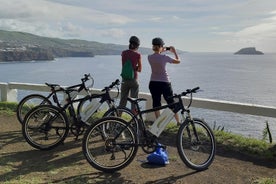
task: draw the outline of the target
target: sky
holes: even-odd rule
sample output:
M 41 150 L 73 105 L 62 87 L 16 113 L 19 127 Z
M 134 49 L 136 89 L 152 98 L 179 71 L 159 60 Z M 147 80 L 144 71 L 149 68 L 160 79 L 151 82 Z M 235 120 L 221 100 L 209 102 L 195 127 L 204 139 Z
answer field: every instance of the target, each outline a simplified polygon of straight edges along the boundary
M 151 40 L 156 37 L 161 37 L 167 46 L 173 46 L 181 50 L 191 52 L 235 52 L 244 47 L 256 47 L 256 49 L 265 52 L 276 52 L 276 0 L 163 0 L 74 0 L 0 0 L 0 29 L 2 30 L 26 32 L 42 36 L 69 39 L 79 39 L 104 43 L 110 43 L 128 45 L 128 40 L 130 36 L 135 35 L 139 37 L 141 42 L 141 47 L 151 47 Z

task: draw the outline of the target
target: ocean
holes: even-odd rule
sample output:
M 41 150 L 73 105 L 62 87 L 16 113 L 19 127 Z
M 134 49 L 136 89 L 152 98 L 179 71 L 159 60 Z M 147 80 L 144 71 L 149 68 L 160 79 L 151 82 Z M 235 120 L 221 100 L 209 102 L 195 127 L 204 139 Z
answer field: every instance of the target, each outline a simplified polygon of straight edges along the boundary
M 185 53 L 180 55 L 181 59 L 181 63 L 176 65 L 168 63 L 167 67 L 172 83 L 174 93 L 179 93 L 193 87 L 199 86 L 203 90 L 194 97 L 221 100 L 271 106 L 276 106 L 276 99 L 274 96 L 276 92 L 275 67 L 276 69 L 276 54 L 254 55 L 235 55 L 232 53 Z M 58 58 L 53 61 L 12 62 L 0 62 L 0 82 L 14 82 L 44 84 L 45 82 L 56 83 L 63 85 L 72 85 L 80 82 L 80 78 L 86 73 L 90 73 L 94 79 L 94 88 L 100 89 L 108 85 L 116 79 L 120 79 L 121 63 L 121 59 L 119 55 L 113 55 L 109 56 L 96 56 L 92 58 Z M 245 136 L 262 138 L 262 134 L 265 127 L 265 122 L 268 121 L 272 135 L 276 138 L 276 125 L 275 118 L 264 117 L 219 111 L 200 109 L 193 109 L 192 114 L 195 117 L 203 118 L 210 126 L 223 127 L 225 131 L 241 134 Z M 139 76 L 140 88 L 140 92 L 149 92 L 148 85 L 151 71 L 147 60 L 147 56 L 143 54 L 142 61 L 143 70 Z M 22 99 L 25 94 L 19 94 L 18 100 Z

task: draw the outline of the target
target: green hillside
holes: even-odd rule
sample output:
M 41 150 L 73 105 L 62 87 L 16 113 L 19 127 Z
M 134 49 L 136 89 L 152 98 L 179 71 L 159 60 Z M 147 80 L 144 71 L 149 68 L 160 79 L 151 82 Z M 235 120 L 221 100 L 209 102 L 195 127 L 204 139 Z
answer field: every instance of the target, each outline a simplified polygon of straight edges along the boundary
M 96 55 L 120 55 L 122 51 L 128 48 L 128 45 L 109 44 L 92 41 L 81 40 L 73 39 L 67 39 L 54 38 L 38 36 L 33 34 L 21 32 L 8 31 L 0 30 L 0 61 L 19 61 L 42 60 L 52 60 L 57 57 L 92 57 Z M 147 48 L 140 48 L 139 51 L 143 54 L 147 54 L 151 52 L 151 49 Z

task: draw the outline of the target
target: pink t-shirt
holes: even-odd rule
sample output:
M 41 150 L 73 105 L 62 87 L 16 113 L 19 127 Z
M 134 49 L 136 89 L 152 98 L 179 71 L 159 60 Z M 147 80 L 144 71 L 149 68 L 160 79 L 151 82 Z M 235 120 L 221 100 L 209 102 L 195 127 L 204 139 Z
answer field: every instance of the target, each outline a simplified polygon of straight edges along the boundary
M 138 63 L 138 62 L 141 58 L 141 54 L 137 52 L 130 50 L 127 50 L 123 51 L 121 55 L 122 57 L 122 67 L 127 60 L 131 60 L 133 69 L 134 69 L 134 78 L 137 79 L 138 75 L 137 69 Z
M 170 80 L 168 74 L 166 70 L 166 64 L 168 63 L 172 63 L 174 59 L 166 55 L 158 54 L 154 53 L 154 54 L 148 56 L 148 60 L 150 64 L 152 72 L 151 75 L 151 79 L 149 80 L 153 81 L 170 82 Z

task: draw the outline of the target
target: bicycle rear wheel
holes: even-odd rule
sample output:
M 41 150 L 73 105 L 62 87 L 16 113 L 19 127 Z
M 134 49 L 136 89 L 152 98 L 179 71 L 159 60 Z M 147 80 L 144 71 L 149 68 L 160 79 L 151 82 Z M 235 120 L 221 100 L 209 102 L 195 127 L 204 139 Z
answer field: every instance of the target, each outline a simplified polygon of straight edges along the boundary
M 137 138 L 135 133 L 130 126 L 127 126 L 128 123 L 121 119 L 116 117 L 106 117 L 99 120 L 93 125 L 88 129 L 83 139 L 82 149 L 85 157 L 91 166 L 101 171 L 111 173 L 119 170 L 125 167 L 130 164 L 136 155 L 138 149 Z
M 60 145 L 64 141 L 68 134 L 69 130 L 69 124 L 66 115 L 57 107 L 50 105 L 42 105 L 34 108 L 27 114 L 24 120 L 22 128 L 22 132 L 24 137 L 29 144 L 33 147 L 37 149 L 44 150 L 49 150 Z
M 39 105 L 43 105 L 47 104 L 51 105 L 51 101 L 46 97 L 42 95 L 38 94 L 32 94 L 23 98 L 19 103 L 16 110 L 17 118 L 20 123 L 23 124 L 23 121 L 27 113 L 33 108 Z
M 215 156 L 216 147 L 215 138 L 212 131 L 206 123 L 202 120 L 196 118 L 192 120 L 188 120 L 183 123 L 179 129 L 177 137 L 177 144 L 178 152 L 182 160 L 189 168 L 200 171 L 208 168 L 212 163 Z

